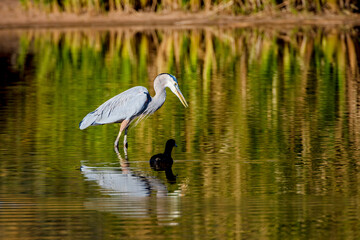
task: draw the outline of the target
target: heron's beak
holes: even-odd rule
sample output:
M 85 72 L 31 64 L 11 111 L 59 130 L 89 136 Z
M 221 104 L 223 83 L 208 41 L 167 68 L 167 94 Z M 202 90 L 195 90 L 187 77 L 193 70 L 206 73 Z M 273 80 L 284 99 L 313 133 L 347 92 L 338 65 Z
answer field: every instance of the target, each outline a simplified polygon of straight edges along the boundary
M 173 146 L 178 147 L 176 143 L 175 144 L 175 145 Z
M 175 94 L 179 99 L 184 106 L 184 107 L 188 107 L 188 105 L 186 101 L 179 88 L 177 86 L 175 90 L 176 91 L 173 91 Z

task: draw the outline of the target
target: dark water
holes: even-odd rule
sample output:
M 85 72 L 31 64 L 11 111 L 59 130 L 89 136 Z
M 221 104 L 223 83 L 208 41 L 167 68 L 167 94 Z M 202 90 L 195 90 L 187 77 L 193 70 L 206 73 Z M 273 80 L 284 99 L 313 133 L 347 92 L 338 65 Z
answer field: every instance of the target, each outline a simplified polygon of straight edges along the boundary
M 0 239 L 360 239 L 360 77 L 359 73 L 360 49 L 358 28 L 332 28 L 298 27 L 293 29 L 226 29 L 212 28 L 187 30 L 165 29 L 151 30 L 103 29 L 22 30 L 0 30 L 0 124 Z M 164 105 L 158 112 L 129 131 L 129 160 L 119 158 L 112 149 L 118 130 L 118 125 L 95 126 L 82 131 L 78 129 L 78 124 L 84 116 L 109 98 L 131 87 L 139 85 L 147 87 L 153 95 L 152 82 L 157 73 L 168 72 L 176 76 L 183 94 L 190 106 L 186 110 L 170 91 Z M 179 146 L 173 151 L 175 180 L 167 179 L 165 173 L 153 171 L 148 162 L 152 155 L 163 151 L 165 143 L 169 138 L 174 138 Z

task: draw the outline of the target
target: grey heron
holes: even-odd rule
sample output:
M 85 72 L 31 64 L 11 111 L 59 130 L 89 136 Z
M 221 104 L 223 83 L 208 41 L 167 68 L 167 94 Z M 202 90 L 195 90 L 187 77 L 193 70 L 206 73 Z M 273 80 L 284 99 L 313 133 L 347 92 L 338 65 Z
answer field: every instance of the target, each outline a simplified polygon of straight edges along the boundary
M 82 130 L 93 125 L 100 125 L 114 123 L 120 123 L 120 129 L 114 144 L 115 151 L 117 151 L 120 137 L 123 131 L 125 131 L 124 140 L 124 146 L 125 154 L 127 154 L 127 135 L 128 127 L 135 118 L 139 117 L 140 120 L 156 111 L 164 104 L 166 97 L 166 86 L 179 98 L 184 107 L 189 107 L 179 88 L 177 80 L 173 75 L 166 73 L 161 73 L 154 80 L 155 97 L 151 97 L 147 89 L 141 86 L 137 86 L 129 89 L 121 93 L 106 101 L 95 110 L 87 114 L 79 124 L 79 128 Z

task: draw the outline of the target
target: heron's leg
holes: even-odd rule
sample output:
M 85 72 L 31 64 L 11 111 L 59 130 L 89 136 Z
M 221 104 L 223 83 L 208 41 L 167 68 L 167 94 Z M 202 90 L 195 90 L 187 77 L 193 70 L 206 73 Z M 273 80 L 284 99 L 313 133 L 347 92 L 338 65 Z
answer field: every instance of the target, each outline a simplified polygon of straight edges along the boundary
M 120 125 L 120 130 L 118 135 L 114 144 L 114 148 L 117 149 L 119 144 L 119 140 L 122 132 L 125 130 L 124 142 L 124 146 L 125 145 L 125 141 L 127 144 L 127 131 L 128 126 L 130 123 L 130 121 L 128 120 L 124 120 Z M 125 157 L 127 157 L 127 151 L 125 151 Z M 124 148 L 124 150 L 126 150 L 128 149 L 125 149 L 125 146 Z M 127 145 L 126 143 L 126 147 Z
M 124 148 L 128 148 L 127 135 L 128 128 L 126 128 L 125 131 L 124 139 L 123 144 L 124 142 Z
M 124 143 L 124 151 L 125 157 L 127 160 L 127 150 L 128 146 L 127 137 L 127 130 L 128 130 L 126 127 L 125 131 L 124 140 L 123 145 Z
M 116 149 L 115 152 L 118 148 L 119 140 L 122 132 L 121 128 L 121 124 L 120 126 L 120 129 L 117 137 L 114 143 L 114 148 Z
M 127 128 L 130 122 L 129 120 L 124 120 L 122 123 L 121 121 L 119 133 L 114 143 L 114 148 L 118 148 L 119 142 L 119 140 L 124 129 L 128 130 L 127 129 Z M 125 132 L 125 136 L 126 138 L 127 131 Z

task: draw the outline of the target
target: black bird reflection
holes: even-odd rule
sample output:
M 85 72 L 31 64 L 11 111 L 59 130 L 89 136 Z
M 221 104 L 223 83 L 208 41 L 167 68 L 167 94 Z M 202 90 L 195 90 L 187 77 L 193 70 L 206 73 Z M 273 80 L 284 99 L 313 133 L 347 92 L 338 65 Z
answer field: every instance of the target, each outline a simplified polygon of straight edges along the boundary
M 160 153 L 155 155 L 151 157 L 150 162 L 150 166 L 153 170 L 158 171 L 165 171 L 166 178 L 171 182 L 176 181 L 176 177 L 173 173 L 172 170 L 173 160 L 171 156 L 171 153 L 174 146 L 177 147 L 177 146 L 174 139 L 169 139 L 166 143 L 164 153 Z

